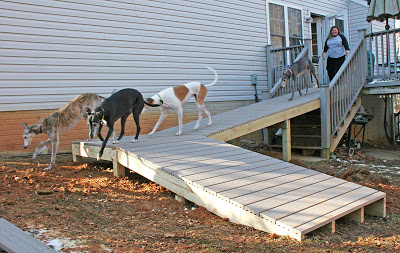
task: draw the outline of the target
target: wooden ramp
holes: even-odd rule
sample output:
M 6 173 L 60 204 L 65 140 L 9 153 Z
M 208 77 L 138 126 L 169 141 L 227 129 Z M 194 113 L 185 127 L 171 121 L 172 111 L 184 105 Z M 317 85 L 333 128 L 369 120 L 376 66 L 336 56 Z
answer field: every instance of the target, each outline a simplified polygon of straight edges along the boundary
M 200 130 L 192 130 L 195 121 L 184 125 L 182 136 L 175 136 L 177 127 L 158 132 L 152 136 L 142 135 L 137 143 L 131 143 L 132 137 L 125 136 L 118 145 L 108 144 L 101 159 L 113 161 L 115 176 L 125 176 L 125 167 L 163 186 L 180 196 L 205 208 L 212 212 L 233 222 L 250 226 L 267 232 L 285 235 L 301 240 L 310 232 L 325 225 L 331 225 L 334 232 L 336 219 L 346 216 L 362 223 L 365 213 L 380 216 L 386 216 L 386 194 L 381 192 L 276 159 L 225 143 L 225 141 L 283 121 L 319 107 L 318 92 L 301 97 L 296 96 L 293 102 L 287 102 L 288 96 L 265 101 L 213 116 L 213 126 L 205 126 L 208 121 L 204 118 Z M 101 141 L 88 142 L 72 142 L 74 161 L 80 161 L 81 157 L 96 158 L 101 146 Z

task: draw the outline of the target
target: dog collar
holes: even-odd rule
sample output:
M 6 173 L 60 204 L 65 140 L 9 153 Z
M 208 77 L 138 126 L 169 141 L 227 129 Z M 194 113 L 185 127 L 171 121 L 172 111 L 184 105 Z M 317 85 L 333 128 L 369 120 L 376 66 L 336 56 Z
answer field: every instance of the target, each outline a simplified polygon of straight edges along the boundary
M 293 73 L 291 69 L 289 67 L 288 71 L 289 70 L 291 74 L 291 77 L 293 77 Z
M 157 94 L 159 98 L 160 102 L 160 106 L 161 105 L 163 104 L 163 100 L 162 100 L 160 95 L 158 94 Z

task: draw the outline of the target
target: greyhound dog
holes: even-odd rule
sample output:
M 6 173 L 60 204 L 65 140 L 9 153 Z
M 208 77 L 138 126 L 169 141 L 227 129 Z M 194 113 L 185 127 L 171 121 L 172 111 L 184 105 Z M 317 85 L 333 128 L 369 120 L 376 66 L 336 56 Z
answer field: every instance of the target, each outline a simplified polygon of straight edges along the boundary
M 198 120 L 194 128 L 195 129 L 199 128 L 203 110 L 208 116 L 209 121 L 208 123 L 209 127 L 212 124 L 210 112 L 206 109 L 204 105 L 204 101 L 207 95 L 207 87 L 213 86 L 218 80 L 218 76 L 217 72 L 213 69 L 206 66 L 209 69 L 214 72 L 215 79 L 211 84 L 205 85 L 199 82 L 190 82 L 183 85 L 168 88 L 161 91 L 157 94 L 145 100 L 146 108 L 151 107 L 156 107 L 160 106 L 161 111 L 161 115 L 158 121 L 153 129 L 148 135 L 153 135 L 163 121 L 167 117 L 168 109 L 172 108 L 178 113 L 179 131 L 175 134 L 179 136 L 182 134 L 183 121 L 182 118 L 183 110 L 183 106 L 190 98 L 194 96 L 198 109 Z
M 292 88 L 292 94 L 290 99 L 288 100 L 290 101 L 293 99 L 296 87 L 301 97 L 302 95 L 299 85 L 298 84 L 298 78 L 303 76 L 305 79 L 310 72 L 311 72 L 315 79 L 316 79 L 318 88 L 319 88 L 319 85 L 318 80 L 315 73 L 315 68 L 311 60 L 306 57 L 303 57 L 297 61 L 291 64 L 291 65 L 287 71 L 283 73 L 282 82 L 282 87 L 286 87 L 286 83 L 291 77 L 293 80 L 294 84 Z M 308 85 L 306 85 L 306 90 L 305 95 L 307 94 L 308 90 Z M 312 75 L 311 77 L 311 82 L 312 80 Z
M 105 100 L 105 98 L 93 93 L 87 93 L 80 95 L 72 100 L 64 106 L 44 119 L 30 126 L 25 123 L 21 124 L 25 129 L 23 134 L 24 142 L 24 148 L 30 146 L 32 139 L 38 134 L 47 133 L 50 139 L 38 145 L 33 154 L 33 159 L 35 159 L 38 154 L 40 154 L 41 150 L 51 142 L 52 144 L 51 164 L 45 169 L 51 169 L 53 164 L 55 164 L 56 156 L 59 143 L 59 136 L 74 127 L 83 116 L 97 107 Z
M 135 137 L 131 142 L 137 142 L 140 131 L 139 116 L 144 108 L 144 100 L 142 95 L 138 90 L 126 88 L 128 89 L 123 89 L 113 94 L 108 98 L 88 116 L 88 122 L 92 136 L 97 133 L 98 137 L 103 141 L 102 146 L 96 159 L 99 160 L 103 153 L 104 149 L 111 134 L 114 130 L 114 123 L 121 117 L 121 131 L 117 140 L 112 143 L 117 144 L 124 134 L 125 123 L 129 115 L 132 113 L 137 129 Z M 101 136 L 102 122 L 108 126 L 109 130 L 105 139 Z

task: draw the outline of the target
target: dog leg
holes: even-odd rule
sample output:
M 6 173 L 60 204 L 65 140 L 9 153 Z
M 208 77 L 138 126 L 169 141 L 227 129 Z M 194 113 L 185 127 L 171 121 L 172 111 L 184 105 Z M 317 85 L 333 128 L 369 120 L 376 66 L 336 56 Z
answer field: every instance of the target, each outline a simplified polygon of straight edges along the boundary
M 300 91 L 300 86 L 299 86 L 297 78 L 296 79 L 296 83 L 295 88 L 296 86 L 300 96 L 302 96 L 301 89 Z
M 97 157 L 97 160 L 100 160 L 101 156 L 102 156 L 106 145 L 111 135 L 114 130 L 114 128 L 112 124 L 110 127 L 109 125 L 109 130 L 106 137 L 103 142 L 102 145 L 102 146 Z
M 317 83 L 318 91 L 320 87 L 319 82 L 317 78 L 314 70 L 311 71 L 311 72 L 315 79 Z M 312 82 L 312 78 L 310 74 L 311 80 Z
M 163 107 L 161 107 L 160 112 L 161 110 L 161 114 L 160 117 L 158 121 L 153 129 L 148 135 L 153 135 L 163 121 L 164 121 L 168 114 L 168 109 L 167 109 Z
M 202 109 L 200 105 L 196 105 L 198 106 L 197 110 L 198 108 L 198 120 L 195 126 L 194 127 L 195 130 L 199 128 L 200 124 L 201 121 L 203 117 L 202 112 L 203 114 L 203 107 Z
M 204 103 L 203 105 L 199 105 L 198 103 L 197 107 L 198 105 L 198 119 L 197 123 L 194 128 L 194 129 L 198 129 L 200 125 L 200 121 L 201 121 L 203 117 L 202 118 L 202 113 L 203 111 L 207 114 L 209 121 L 207 125 L 210 126 L 211 126 L 212 123 L 211 118 L 211 113 L 206 109 Z
M 136 133 L 135 138 L 131 141 L 134 143 L 138 141 L 138 137 L 140 133 L 141 130 L 140 125 L 139 119 L 140 113 L 139 114 L 137 110 L 133 112 L 133 118 L 135 122 L 136 126 L 137 130 L 136 128 Z
M 291 91 L 291 98 L 287 101 L 289 101 L 293 100 L 295 91 L 295 88 L 297 84 L 296 78 L 293 78 L 293 85 Z
M 306 90 L 304 95 L 307 95 L 308 91 L 308 85 L 309 87 L 308 83 L 310 83 L 308 81 L 309 75 L 305 75 L 307 76 L 304 76 L 304 81 L 306 88 Z
M 179 125 L 179 129 L 177 133 L 175 134 L 178 136 L 180 136 L 182 134 L 183 122 L 183 108 L 181 106 L 177 109 L 178 119 Z
M 124 132 L 125 126 L 125 125 L 127 118 L 130 115 L 128 114 L 127 114 L 121 117 L 121 129 L 119 137 L 115 141 L 115 138 L 112 143 L 114 144 L 118 144 L 120 139 L 123 137 L 125 130 Z M 115 132 L 115 129 L 112 130 Z
M 43 147 L 48 145 L 51 141 L 49 138 L 48 140 L 47 140 L 44 142 L 40 144 L 36 147 L 32 157 L 32 159 L 35 159 Z
M 103 124 L 100 124 L 98 129 L 98 133 L 97 134 L 100 140 L 103 141 L 104 141 L 104 140 L 101 134 L 101 131 Z
M 51 161 L 49 167 L 45 168 L 45 170 L 50 170 L 55 163 L 56 159 L 57 152 L 59 144 L 59 136 L 55 136 L 51 141 L 52 142 L 52 146 Z

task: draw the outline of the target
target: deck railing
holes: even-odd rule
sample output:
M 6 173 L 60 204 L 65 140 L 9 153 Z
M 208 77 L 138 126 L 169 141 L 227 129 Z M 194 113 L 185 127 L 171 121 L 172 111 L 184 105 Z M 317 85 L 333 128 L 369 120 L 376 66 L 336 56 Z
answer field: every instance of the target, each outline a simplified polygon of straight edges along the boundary
M 300 45 L 288 47 L 273 49 L 268 44 L 267 48 L 267 60 L 268 78 L 268 82 L 269 98 L 277 97 L 283 95 L 290 93 L 294 84 L 292 80 L 289 80 L 284 88 L 281 83 L 282 74 L 286 72 L 290 65 L 292 63 L 303 57 L 308 54 L 308 45 L 311 40 L 305 40 L 304 45 Z M 305 89 L 305 83 L 301 79 L 299 83 L 301 89 Z
M 333 79 L 329 84 L 329 86 L 321 86 L 321 95 L 320 99 L 321 103 L 322 144 L 322 148 L 330 148 L 330 140 L 337 132 L 340 126 L 344 121 L 352 106 L 356 100 L 362 88 L 366 81 L 368 73 L 367 63 L 367 53 L 366 40 L 364 39 L 365 29 L 360 32 L 360 37 L 356 47 L 351 52 Z
M 398 143 L 400 143 L 400 112 L 398 112 L 394 114 L 395 130 L 395 141 Z
M 367 34 L 366 36 L 368 55 L 368 76 L 370 80 L 377 79 L 382 79 L 396 77 L 400 77 L 400 63 L 398 57 L 399 52 L 399 48 L 397 48 L 398 43 L 396 42 L 400 35 L 400 28 L 388 30 L 372 33 Z

